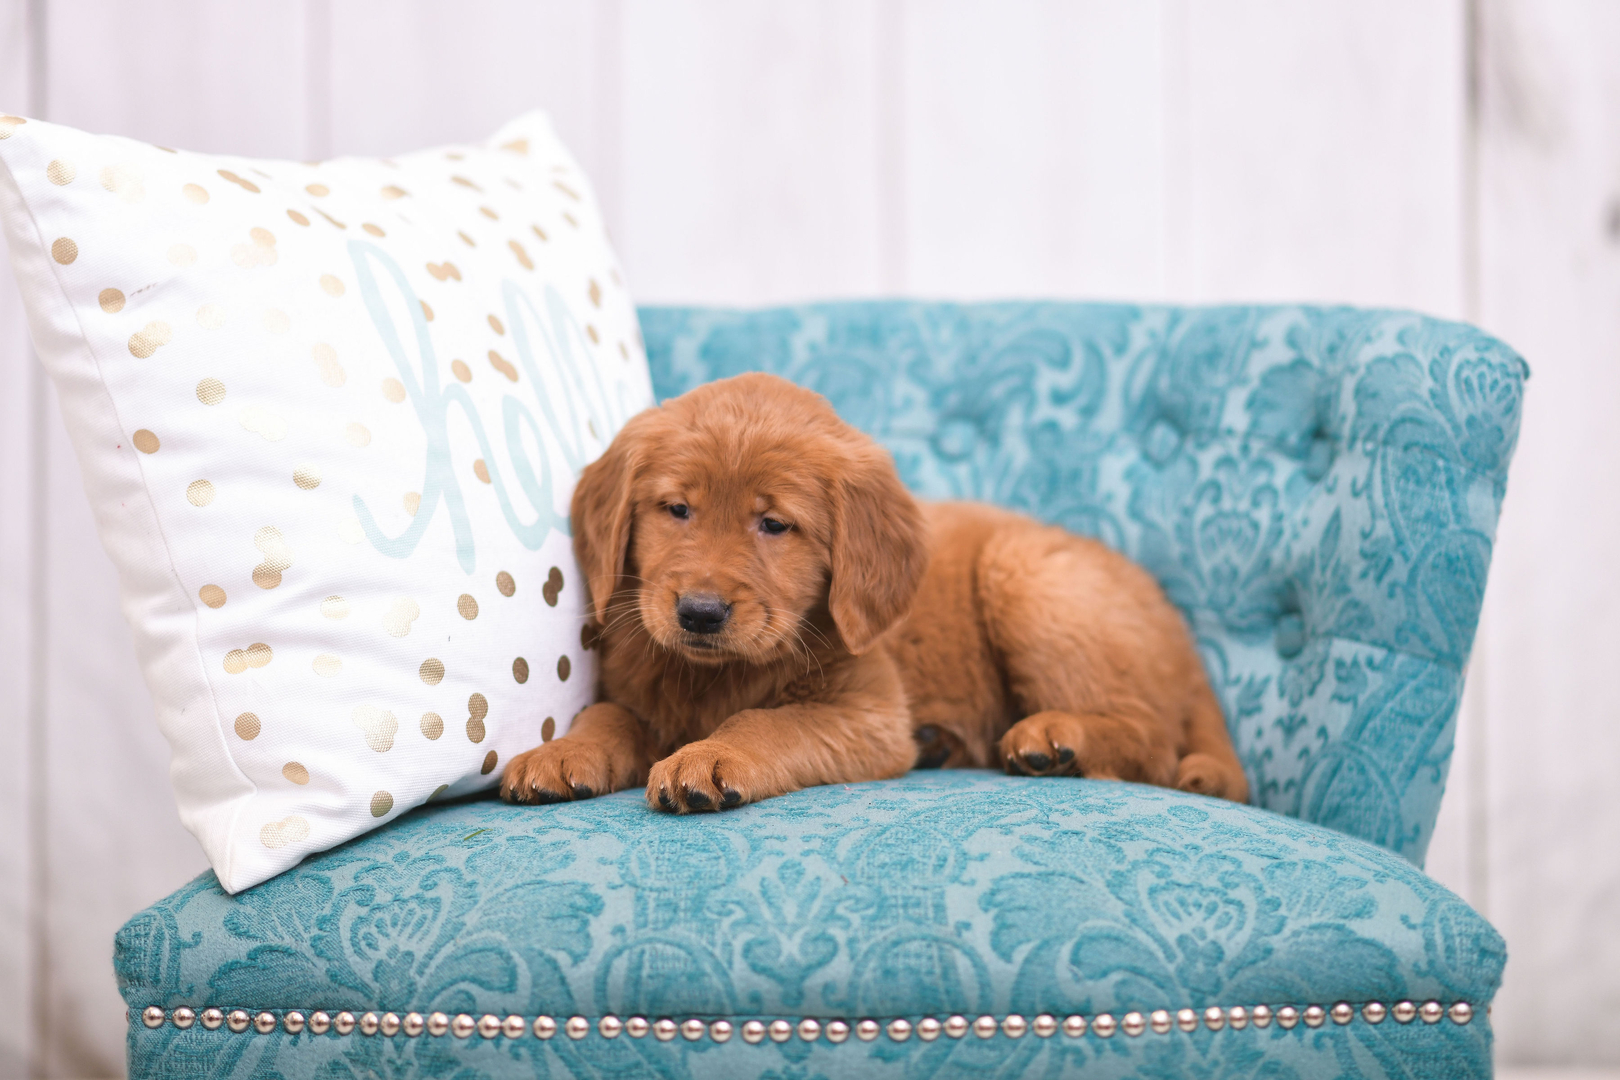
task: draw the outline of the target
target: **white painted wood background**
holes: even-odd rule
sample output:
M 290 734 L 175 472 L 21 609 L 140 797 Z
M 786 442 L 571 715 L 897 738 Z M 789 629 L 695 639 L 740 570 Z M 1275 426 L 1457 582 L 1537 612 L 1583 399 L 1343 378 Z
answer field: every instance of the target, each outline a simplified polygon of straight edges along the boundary
M 298 158 L 383 153 L 482 136 L 523 108 L 546 106 L 595 180 L 638 299 L 742 304 L 846 296 L 1317 300 L 1411 307 L 1478 322 L 1522 350 L 1535 370 L 1465 704 L 1459 749 L 1429 868 L 1494 920 L 1511 946 L 1505 985 L 1494 1010 L 1502 1063 L 1620 1065 L 1620 708 L 1611 673 L 1620 644 L 1620 5 L 1608 0 L 1140 0 L 1107 3 L 974 0 L 575 0 L 238 0 L 0 0 L 0 108 L 196 150 Z M 167 792 L 166 758 L 51 392 L 31 358 L 8 268 L 0 266 L 0 1076 L 120 1076 L 124 1020 L 110 971 L 111 935 L 123 919 L 204 868 Z

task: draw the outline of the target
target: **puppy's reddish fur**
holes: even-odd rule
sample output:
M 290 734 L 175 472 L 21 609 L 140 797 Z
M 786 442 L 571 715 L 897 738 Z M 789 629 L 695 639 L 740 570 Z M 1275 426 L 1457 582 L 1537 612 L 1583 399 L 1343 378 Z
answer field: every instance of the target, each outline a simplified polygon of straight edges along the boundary
M 900 484 L 888 454 L 839 419 L 823 398 L 776 377 L 754 374 L 712 383 L 634 417 L 581 477 L 571 505 L 575 547 L 598 625 L 600 701 L 578 714 L 566 735 L 514 758 L 503 776 L 502 796 L 523 803 L 582 798 L 643 784 L 651 805 L 677 811 L 724 808 L 814 785 L 898 777 L 914 765 L 1001 766 L 1018 773 L 1134 779 L 1243 801 L 1247 784 L 1185 623 L 1147 572 L 1101 544 L 990 506 L 962 503 L 919 505 Z M 719 633 L 684 630 L 675 610 L 681 596 L 715 595 L 731 606 Z

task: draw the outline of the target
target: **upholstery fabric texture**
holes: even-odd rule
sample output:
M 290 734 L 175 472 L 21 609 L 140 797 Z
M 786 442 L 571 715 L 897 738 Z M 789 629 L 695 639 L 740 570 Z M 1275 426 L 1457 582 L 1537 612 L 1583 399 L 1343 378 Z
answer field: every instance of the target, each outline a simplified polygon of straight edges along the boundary
M 0 124 L 0 213 L 38 354 L 53 379 L 166 740 L 179 813 L 228 889 L 242 889 L 428 800 L 493 786 L 508 758 L 560 730 L 591 700 L 594 665 L 579 636 L 585 610 L 567 522 L 574 476 L 652 396 L 633 311 L 588 184 L 542 113 L 516 119 L 484 144 L 309 164 L 186 153 L 17 117 Z
M 1506 347 L 1473 329 L 1405 313 L 1299 308 L 1176 309 L 1064 304 L 861 303 L 762 311 L 642 310 L 649 359 L 660 398 L 741 370 L 768 369 L 815 388 L 893 451 L 905 480 L 922 495 L 992 499 L 1107 540 L 1152 568 L 1192 623 L 1253 785 L 1254 807 L 1130 784 L 947 771 L 882 783 L 817 788 L 720 814 L 677 818 L 650 810 L 638 792 L 543 808 L 465 801 L 423 809 L 232 898 L 208 874 L 132 919 L 116 940 L 116 970 L 131 1011 L 130 1074 L 250 1077 L 968 1077 L 1489 1077 L 1489 1006 L 1506 960 L 1504 942 L 1482 918 L 1419 869 L 1443 789 L 1461 683 L 1517 428 L 1525 365 Z M 398 1018 L 442 1012 L 470 1026 L 440 1035 L 288 1030 L 291 1011 Z M 1084 1016 L 1087 1031 L 920 1037 L 924 1019 Z M 1264 1005 L 1279 1018 L 1263 1025 L 1126 1030 L 1131 1014 Z M 1471 1004 L 1472 1017 L 1371 1021 L 1363 1005 Z M 642 1017 L 686 1024 L 695 1037 L 603 1033 L 602 1019 Z M 174 1023 L 179 1008 L 241 1010 L 243 1031 Z M 1348 1022 L 1281 1023 L 1282 1009 L 1349 1004 Z M 874 1040 L 828 1038 L 835 1019 L 885 1024 Z M 753 1044 L 741 1037 L 748 1020 L 792 1025 Z M 559 1025 L 550 1039 L 533 1033 L 537 1016 Z

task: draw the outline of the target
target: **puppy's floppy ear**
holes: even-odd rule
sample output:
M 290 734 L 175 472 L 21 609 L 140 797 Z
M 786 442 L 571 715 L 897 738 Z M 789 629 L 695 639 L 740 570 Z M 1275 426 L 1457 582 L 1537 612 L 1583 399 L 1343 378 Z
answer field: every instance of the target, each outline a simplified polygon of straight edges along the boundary
M 832 480 L 832 499 L 834 512 L 829 610 L 847 649 L 859 655 L 908 611 L 928 562 L 923 520 L 915 501 L 900 482 L 888 453 L 871 443 L 855 450 L 846 466 Z
M 607 606 L 624 571 L 632 521 L 632 483 L 640 461 L 647 416 L 656 410 L 648 410 L 627 422 L 601 457 L 584 468 L 573 492 L 570 511 L 575 555 L 586 581 L 593 617 L 605 626 Z

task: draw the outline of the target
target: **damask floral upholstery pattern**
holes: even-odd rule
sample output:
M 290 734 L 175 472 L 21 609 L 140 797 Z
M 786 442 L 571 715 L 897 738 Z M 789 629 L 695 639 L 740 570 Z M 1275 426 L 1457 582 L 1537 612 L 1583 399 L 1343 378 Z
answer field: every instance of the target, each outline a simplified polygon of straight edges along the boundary
M 1184 308 L 1062 303 L 964 305 L 876 302 L 750 311 L 641 309 L 656 394 L 663 398 L 744 370 L 768 370 L 824 393 L 844 417 L 889 447 L 908 486 L 926 497 L 979 499 L 1006 505 L 1106 541 L 1150 568 L 1191 621 L 1248 774 L 1254 803 L 1380 843 L 1422 865 L 1449 766 L 1456 714 L 1519 421 L 1525 363 L 1503 344 L 1471 327 L 1406 313 L 1339 308 L 1269 307 Z
M 256 1078 L 443 1077 L 892 1077 L 1381 1078 L 1490 1076 L 1489 1004 L 1499 984 L 1506 947 L 1486 921 L 1419 870 L 1446 777 L 1456 708 L 1517 427 L 1525 366 L 1508 348 L 1470 328 L 1403 313 L 1293 308 L 1172 309 L 1060 304 L 963 306 L 882 302 L 748 312 L 644 309 L 643 328 L 660 397 L 742 370 L 770 369 L 816 389 L 893 451 L 905 480 L 923 495 L 989 498 L 1108 540 L 1152 568 L 1191 620 L 1249 773 L 1256 808 L 1137 785 L 948 771 L 877 784 L 817 788 L 722 814 L 678 819 L 649 810 L 636 792 L 547 808 L 464 801 L 425 808 L 232 898 L 209 873 L 133 918 L 117 936 L 115 968 L 131 1012 L 130 1075 Z M 487 1033 L 316 1033 L 301 1022 L 314 1011 L 486 1018 Z M 1263 1004 L 1277 1012 L 1270 1024 L 1103 1030 L 1102 1016 Z M 998 1031 L 923 1039 L 922 1018 L 1038 1016 L 1097 1020 L 1084 1034 Z M 809 1020 L 825 1027 L 782 1027 L 782 1038 L 716 1040 L 708 1024 Z M 829 1039 L 836 1019 L 909 1020 L 903 1037 Z M 500 1018 L 579 1018 L 578 1037 L 500 1031 Z M 672 1018 L 693 1036 L 663 1038 L 600 1026 L 604 1018 Z M 241 1029 L 176 1024 L 177 1009 L 243 1009 Z M 1365 1003 L 1438 1002 L 1429 1018 L 1374 1022 Z M 1283 1006 L 1353 1005 L 1337 1019 L 1283 1024 Z

